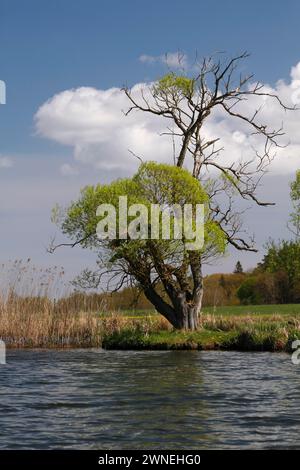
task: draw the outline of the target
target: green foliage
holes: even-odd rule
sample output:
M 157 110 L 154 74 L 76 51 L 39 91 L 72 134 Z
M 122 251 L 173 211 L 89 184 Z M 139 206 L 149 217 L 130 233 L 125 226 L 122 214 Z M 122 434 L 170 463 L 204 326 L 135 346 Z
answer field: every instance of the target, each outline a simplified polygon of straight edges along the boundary
M 178 97 L 183 96 L 181 97 L 190 98 L 193 96 L 195 85 L 195 81 L 192 79 L 185 76 L 174 74 L 176 73 L 172 72 L 167 74 L 160 79 L 154 86 L 153 92 L 154 96 L 165 95 L 169 94 L 173 97 L 177 96 Z
M 295 281 L 300 279 L 300 242 L 282 240 L 277 244 L 273 241 L 269 242 L 267 246 L 268 250 L 262 262 L 261 267 L 265 271 L 273 273 L 278 272 L 286 272 L 290 285 L 292 285 Z
M 289 241 L 283 240 L 277 243 L 270 241 L 267 245 L 267 252 L 262 261 L 254 271 L 251 276 L 245 279 L 237 293 L 242 303 L 279 303 L 300 302 L 300 243 L 296 241 Z
M 244 281 L 238 289 L 237 291 L 237 295 L 240 300 L 241 304 L 258 304 L 262 302 L 262 300 L 260 295 L 257 291 L 257 281 L 256 277 L 249 277 Z
M 79 200 L 72 203 L 65 213 L 61 226 L 63 233 L 67 235 L 73 240 L 88 248 L 97 249 L 101 246 L 108 248 L 111 252 L 111 262 L 126 256 L 137 257 L 141 254 L 140 250 L 147 251 L 148 245 L 146 240 L 122 240 L 117 237 L 113 240 L 99 240 L 96 235 L 97 224 L 101 218 L 95 214 L 100 204 L 111 204 L 116 208 L 117 222 L 117 230 L 119 225 L 119 218 L 118 205 L 120 196 L 127 196 L 129 206 L 133 204 L 143 204 L 149 208 L 150 204 L 159 204 L 166 207 L 176 204 L 182 207 L 186 204 L 205 204 L 205 238 L 206 246 L 214 246 L 221 253 L 225 248 L 225 238 L 219 226 L 211 220 L 208 208 L 208 196 L 197 180 L 191 176 L 188 171 L 172 166 L 150 162 L 141 165 L 136 175 L 132 178 L 118 180 L 106 185 L 89 186 L 83 189 Z M 160 240 L 156 242 L 164 252 L 182 250 L 182 241 Z M 149 219 L 149 231 L 152 225 Z M 132 221 L 129 216 L 128 221 Z
M 293 207 L 293 211 L 290 215 L 290 221 L 293 228 L 292 230 L 298 239 L 300 236 L 300 171 L 299 169 L 296 173 L 296 177 L 294 181 L 291 183 L 290 188 L 290 195 L 292 202 Z
M 296 173 L 296 179 L 291 184 L 291 193 L 290 193 L 292 201 L 295 201 L 300 202 L 300 171 L 299 169 Z
M 137 174 L 133 177 L 133 181 L 137 184 L 137 188 L 145 201 L 155 204 L 157 203 L 167 205 L 178 204 L 182 206 L 189 203 L 191 204 L 204 203 L 208 203 L 208 196 L 200 184 L 187 170 L 174 166 L 152 162 L 148 162 L 140 166 Z

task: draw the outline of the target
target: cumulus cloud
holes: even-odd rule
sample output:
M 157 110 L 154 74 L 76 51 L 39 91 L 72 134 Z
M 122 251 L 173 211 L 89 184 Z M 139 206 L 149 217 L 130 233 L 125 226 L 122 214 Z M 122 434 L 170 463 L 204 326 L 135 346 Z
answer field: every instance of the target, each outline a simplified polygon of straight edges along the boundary
M 0 169 L 1 169 L 11 168 L 13 166 L 13 162 L 11 158 L 7 157 L 4 157 L 0 156 Z
M 129 172 L 136 168 L 138 160 L 133 157 L 129 149 L 144 160 L 157 160 L 171 163 L 173 159 L 172 141 L 169 137 L 159 135 L 166 130 L 167 123 L 164 118 L 141 112 L 132 112 L 126 117 L 123 111 L 129 108 L 128 100 L 123 92 L 117 88 L 103 90 L 87 87 L 82 87 L 64 91 L 54 96 L 40 107 L 35 116 L 36 129 L 39 135 L 73 148 L 74 160 L 98 169 L 114 170 L 116 174 L 125 170 Z M 283 122 L 286 134 L 281 143 L 290 143 L 289 147 L 278 149 L 277 156 L 271 166 L 273 174 L 284 173 L 289 174 L 300 167 L 300 111 L 284 112 L 275 100 L 268 97 L 264 100 L 260 122 L 269 124 L 272 129 L 278 129 Z M 205 138 L 220 137 L 220 146 L 225 147 L 220 158 L 230 161 L 253 156 L 253 148 L 258 148 L 262 143 L 257 136 L 251 136 L 247 127 L 243 121 L 229 117 L 220 107 L 215 109 L 203 129 Z M 267 92 L 278 94 L 283 101 L 289 105 L 296 104 L 298 93 L 300 98 L 300 63 L 291 69 L 291 77 L 288 82 L 281 80 L 273 87 L 265 85 Z M 258 97 L 252 97 L 247 101 L 240 102 L 240 111 L 245 112 L 250 116 L 258 106 Z M 137 98 L 145 84 L 137 84 L 132 89 L 133 96 Z M 65 173 L 69 173 L 70 168 L 64 166 Z
M 152 65 L 156 63 L 160 63 L 168 66 L 173 69 L 188 69 L 188 59 L 186 54 L 179 52 L 171 52 L 164 54 L 155 56 L 143 54 L 139 57 L 139 61 L 146 64 Z
M 168 160 L 169 146 L 169 139 L 158 136 L 164 124 L 162 119 L 154 120 L 150 114 L 131 113 L 127 118 L 122 111 L 128 108 L 128 101 L 121 89 L 113 88 L 106 90 L 98 90 L 93 88 L 83 87 L 77 89 L 67 90 L 56 95 L 40 107 L 35 116 L 36 127 L 38 134 L 65 145 L 73 147 L 75 160 L 92 165 L 96 168 L 102 168 L 111 169 L 116 168 L 125 169 L 136 163 L 134 157 L 130 154 L 129 149 L 147 159 Z M 139 93 L 141 84 L 133 87 L 133 93 Z

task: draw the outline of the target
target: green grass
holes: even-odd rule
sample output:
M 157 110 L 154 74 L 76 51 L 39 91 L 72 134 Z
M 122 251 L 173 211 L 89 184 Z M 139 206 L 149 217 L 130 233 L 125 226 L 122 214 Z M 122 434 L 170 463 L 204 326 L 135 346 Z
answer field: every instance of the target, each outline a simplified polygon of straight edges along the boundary
M 141 311 L 125 315 L 117 315 L 123 321 L 121 326 L 105 329 L 102 341 L 102 346 L 107 349 L 142 349 L 146 350 L 169 349 L 187 349 L 208 350 L 213 349 L 251 351 L 290 351 L 292 341 L 300 338 L 300 305 L 264 305 L 262 306 L 246 306 L 224 307 L 215 310 L 210 308 L 204 309 L 201 321 L 201 328 L 196 332 L 174 331 L 163 322 L 159 324 L 160 315 L 152 312 L 146 314 Z
M 261 329 L 256 326 L 255 327 L 225 331 L 205 330 L 194 332 L 172 331 L 163 331 L 150 333 L 146 334 L 141 331 L 125 330 L 108 335 L 103 338 L 102 346 L 106 349 L 129 350 L 228 350 L 251 351 L 285 351 L 287 352 L 291 350 L 291 344 L 294 339 L 300 339 L 300 335 L 299 330 L 289 332 L 275 328 L 273 329 Z
M 244 305 L 230 306 L 208 307 L 204 307 L 202 311 L 205 314 L 212 314 L 217 315 L 228 316 L 235 315 L 233 316 L 254 315 L 300 315 L 300 304 L 285 304 L 275 305 Z M 119 313 L 129 318 L 141 318 L 158 315 L 156 311 L 151 309 L 139 310 L 123 310 Z
M 167 331 L 162 331 L 146 334 L 140 331 L 125 330 L 120 332 L 116 332 L 111 335 L 106 336 L 103 341 L 103 347 L 106 349 L 128 349 L 139 350 L 143 349 L 160 350 L 170 350 L 174 349 L 178 350 L 211 349 L 218 349 L 222 348 L 229 349 L 236 335 L 236 332 L 220 332 L 207 330 L 199 332 Z
M 233 306 L 211 307 L 207 307 L 203 308 L 203 313 L 209 314 L 224 315 L 288 315 L 300 315 L 300 304 L 283 304 L 279 305 L 243 305 Z

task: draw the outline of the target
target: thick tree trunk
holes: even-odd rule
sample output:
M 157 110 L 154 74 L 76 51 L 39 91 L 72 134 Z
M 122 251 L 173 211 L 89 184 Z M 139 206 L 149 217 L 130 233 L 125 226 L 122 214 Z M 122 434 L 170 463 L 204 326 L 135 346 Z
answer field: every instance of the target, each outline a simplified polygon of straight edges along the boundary
M 183 276 L 178 269 L 175 275 L 177 278 L 177 284 L 174 280 L 169 268 L 160 258 L 152 246 L 152 255 L 156 262 L 156 270 L 160 278 L 170 303 L 166 302 L 151 283 L 150 270 L 148 270 L 144 276 L 139 275 L 138 279 L 148 300 L 154 305 L 155 309 L 167 319 L 175 329 L 183 329 L 193 331 L 199 327 L 199 317 L 202 304 L 203 290 L 203 279 L 201 267 L 201 254 L 192 252 L 189 253 L 189 262 L 191 269 L 193 281 L 193 285 L 192 290 L 184 276 L 186 276 L 186 269 Z
M 197 304 L 189 303 L 186 301 L 184 293 L 178 293 L 175 303 L 175 306 L 173 307 L 167 303 L 156 293 L 154 289 L 150 288 L 143 290 L 146 296 L 154 306 L 158 312 L 164 316 L 172 325 L 176 329 L 181 329 L 193 331 L 197 330 L 199 326 L 200 315 L 202 295 L 201 294 Z
M 200 315 L 195 307 L 191 306 L 187 306 L 184 310 L 185 311 L 178 312 L 178 327 L 176 328 L 193 331 L 198 329 L 199 325 L 199 317 Z
M 157 311 L 161 314 L 176 328 L 178 328 L 177 323 L 177 317 L 176 313 L 173 308 L 173 307 L 163 300 L 161 296 L 156 292 L 154 288 L 150 287 L 148 287 L 143 289 L 144 293 L 147 298 L 153 305 Z
M 184 295 L 180 294 L 178 297 L 178 302 L 176 302 L 175 309 L 177 324 L 174 328 L 189 330 L 193 331 L 198 329 L 199 325 L 199 319 L 200 315 L 202 295 L 200 301 L 196 304 L 192 302 L 191 303 L 187 302 Z

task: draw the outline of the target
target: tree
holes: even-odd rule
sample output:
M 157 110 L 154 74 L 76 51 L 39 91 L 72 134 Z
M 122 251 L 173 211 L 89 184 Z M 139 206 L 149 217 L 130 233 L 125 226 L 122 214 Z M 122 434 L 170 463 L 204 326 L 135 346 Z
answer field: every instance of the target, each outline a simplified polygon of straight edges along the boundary
M 238 73 L 240 62 L 248 57 L 247 52 L 226 61 L 215 61 L 211 56 L 195 64 L 196 73 L 192 76 L 171 72 L 163 77 L 157 82 L 140 89 L 140 100 L 135 97 L 129 87 L 123 89 L 131 104 L 125 114 L 140 111 L 165 118 L 168 124 L 166 134 L 172 138 L 173 149 L 177 141 L 179 148 L 174 154 L 174 164 L 182 169 L 184 164 L 192 163 L 191 173 L 198 180 L 209 185 L 210 207 L 216 221 L 224 233 L 228 243 L 238 250 L 255 251 L 253 236 L 246 237 L 242 229 L 241 215 L 234 207 L 234 200 L 236 196 L 261 206 L 267 206 L 271 204 L 260 200 L 257 195 L 257 189 L 267 167 L 276 154 L 276 147 L 282 147 L 278 139 L 284 134 L 281 126 L 275 130 L 265 122 L 260 122 L 260 114 L 267 100 L 275 100 L 282 109 L 295 109 L 286 106 L 277 95 L 273 94 L 258 81 L 252 83 L 253 75 L 244 76 Z M 222 149 L 219 136 L 207 137 L 205 125 L 211 116 L 219 112 L 223 118 L 227 116 L 244 124 L 245 131 L 250 136 L 260 137 L 260 148 L 253 148 L 253 157 L 249 159 L 237 159 L 227 164 L 221 158 Z M 247 109 L 244 104 L 250 97 L 256 103 L 256 107 Z
M 215 224 L 226 243 L 239 250 L 256 251 L 253 238 L 246 235 L 242 227 L 241 213 L 235 209 L 235 201 L 237 197 L 264 207 L 271 203 L 261 201 L 257 195 L 257 189 L 266 168 L 275 155 L 276 147 L 280 146 L 279 138 L 283 135 L 282 128 L 274 129 L 260 119 L 260 112 L 267 100 L 275 100 L 282 109 L 289 109 L 278 96 L 273 94 L 259 82 L 253 82 L 253 76 L 244 76 L 238 73 L 239 63 L 249 55 L 244 53 L 231 59 L 223 61 L 209 58 L 197 63 L 193 69 L 197 71 L 191 76 L 170 72 L 155 83 L 141 88 L 138 99 L 129 87 L 125 87 L 124 92 L 128 98 L 130 106 L 125 115 L 137 111 L 150 113 L 158 117 L 164 117 L 168 124 L 165 134 L 170 135 L 174 152 L 174 167 L 180 169 L 191 164 L 191 173 L 196 187 L 204 188 L 208 196 L 207 201 L 210 224 Z M 214 256 L 220 252 L 212 246 L 203 252 L 192 252 L 185 255 L 179 269 L 170 268 L 169 258 L 167 253 L 159 248 L 155 261 L 155 270 L 172 305 L 172 311 L 164 300 L 154 292 L 151 277 L 153 266 L 153 246 L 149 262 L 149 252 L 144 250 L 144 246 L 137 243 L 136 249 L 129 252 L 125 263 L 120 267 L 124 274 L 130 273 L 139 283 L 157 310 L 163 313 L 178 328 L 196 328 L 203 292 L 202 264 L 209 257 Z M 260 140 L 260 145 L 253 149 L 253 156 L 248 159 L 234 159 L 230 164 L 220 157 L 222 149 L 219 135 L 208 137 L 204 125 L 215 112 L 242 123 L 250 140 L 253 135 Z M 84 222 L 90 229 L 95 227 L 87 218 L 81 218 L 82 213 L 76 209 L 72 218 L 67 218 L 69 225 L 62 228 L 67 235 L 77 234 L 73 246 L 77 244 L 88 247 L 88 239 L 95 240 L 95 234 L 86 232 L 80 225 Z M 256 105 L 254 110 L 243 105 L 250 97 Z M 193 281 L 194 287 L 191 292 L 187 286 L 188 272 Z M 143 274 L 134 265 L 142 260 Z M 84 197 L 88 199 L 89 191 L 97 198 L 90 188 Z M 87 281 L 92 273 L 87 271 Z
M 136 280 L 147 298 L 155 307 L 157 311 L 167 318 L 175 328 L 196 329 L 198 325 L 198 314 L 201 307 L 203 288 L 201 265 L 203 258 L 223 252 L 225 247 L 225 238 L 217 223 L 212 221 L 206 191 L 189 172 L 177 167 L 150 162 L 141 165 L 136 175 L 130 179 L 122 179 L 103 186 L 99 185 L 86 187 L 82 192 L 79 200 L 71 204 L 69 208 L 61 212 L 57 219 L 63 233 L 70 237 L 74 243 L 96 251 L 101 255 L 98 272 L 86 272 L 84 278 L 80 278 L 79 282 L 92 283 L 95 287 L 99 286 L 103 275 L 109 272 L 110 276 L 118 281 L 116 288 L 120 288 L 128 280 Z M 147 231 L 139 238 L 135 238 L 128 229 L 127 239 L 120 236 L 120 220 L 121 214 L 118 208 L 119 197 L 127 196 L 128 208 L 134 204 L 142 204 L 151 211 L 151 205 L 160 205 L 161 209 L 175 207 L 183 208 L 188 204 L 203 204 L 205 208 L 205 220 L 204 247 L 190 247 L 188 237 L 175 238 L 175 215 L 171 219 L 171 239 L 164 239 L 161 234 L 165 227 L 165 220 L 161 211 L 159 221 L 159 239 L 154 239 L 150 237 L 154 223 L 151 218 L 147 218 Z M 117 229 L 112 238 L 98 239 L 96 229 L 100 222 L 107 224 L 106 214 L 97 215 L 97 208 L 102 204 L 110 204 L 117 209 L 115 222 Z M 136 214 L 128 218 L 129 228 L 132 223 L 136 224 L 137 219 Z M 193 223 L 196 215 L 192 215 Z M 107 226 L 106 234 L 110 230 Z
M 240 261 L 237 261 L 234 271 L 235 274 L 239 274 L 243 273 L 243 269 L 242 265 Z
M 262 303 L 262 298 L 259 292 L 257 292 L 257 278 L 253 276 L 251 276 L 246 279 L 237 290 L 237 295 L 241 303 L 246 305 L 251 304 L 257 304 L 255 305 Z
M 275 273 L 282 279 L 278 285 L 282 288 L 284 292 L 281 292 L 282 303 L 298 301 L 298 297 L 300 277 L 300 245 L 299 241 L 289 241 L 283 240 L 276 244 L 274 241 L 270 241 L 267 246 L 267 252 L 259 266 L 260 270 L 271 273 Z
M 290 215 L 290 221 L 289 228 L 294 235 L 295 235 L 298 240 L 300 239 L 300 171 L 299 169 L 296 173 L 296 177 L 294 181 L 291 183 L 290 188 L 290 195 L 292 202 L 293 207 L 293 211 Z
M 242 304 L 279 304 L 287 302 L 288 285 L 288 281 L 286 273 L 282 271 L 276 272 L 263 272 L 260 270 L 254 270 L 250 275 L 246 275 L 237 290 L 237 296 Z

